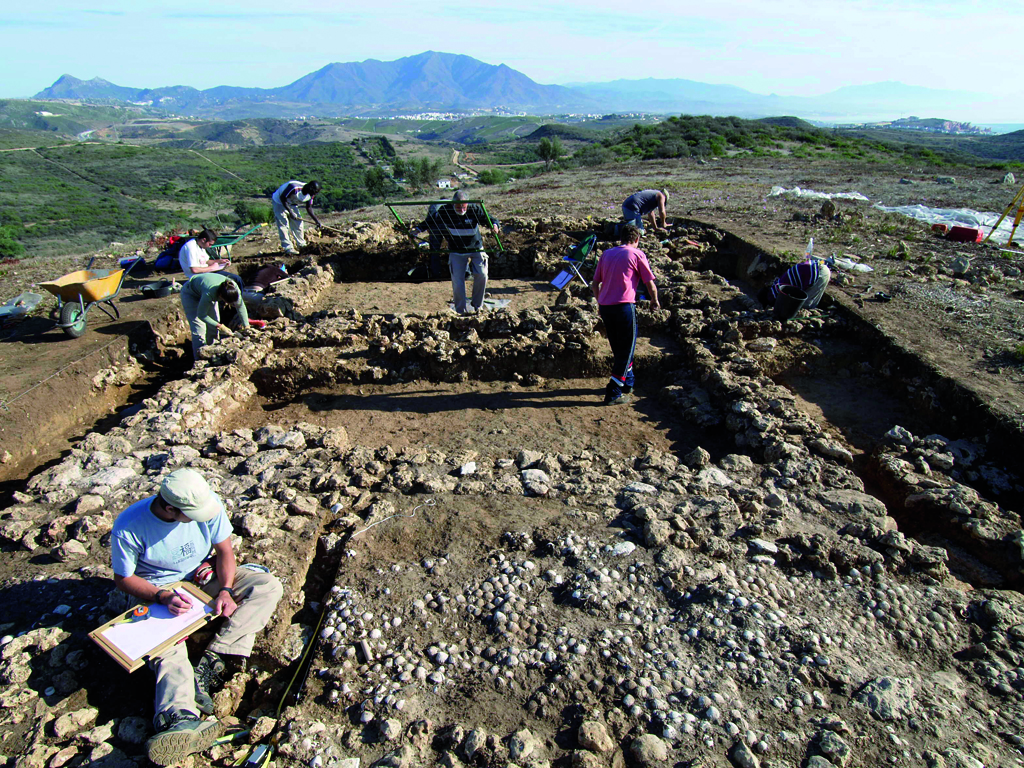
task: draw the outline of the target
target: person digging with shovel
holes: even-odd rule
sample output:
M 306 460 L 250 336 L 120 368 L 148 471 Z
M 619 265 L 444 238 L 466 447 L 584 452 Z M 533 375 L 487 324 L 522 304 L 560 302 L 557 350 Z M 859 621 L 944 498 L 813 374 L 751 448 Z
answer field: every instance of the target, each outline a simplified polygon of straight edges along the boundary
M 279 234 L 282 250 L 289 255 L 298 255 L 298 250 L 306 245 L 304 234 L 304 223 L 297 205 L 304 204 L 306 211 L 315 222 L 318 228 L 323 226 L 312 208 L 316 195 L 321 191 L 322 186 L 318 181 L 304 182 L 292 180 L 281 185 L 271 196 L 273 211 Z

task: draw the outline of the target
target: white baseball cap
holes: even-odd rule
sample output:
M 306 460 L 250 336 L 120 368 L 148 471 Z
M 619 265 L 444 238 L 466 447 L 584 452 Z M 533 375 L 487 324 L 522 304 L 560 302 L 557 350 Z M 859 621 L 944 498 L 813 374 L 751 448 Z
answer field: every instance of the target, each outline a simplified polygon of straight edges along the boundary
M 185 515 L 195 522 L 206 522 L 217 516 L 224 508 L 219 496 L 212 490 L 204 477 L 194 470 L 183 468 L 171 472 L 164 480 L 160 488 L 160 496 L 169 505 L 177 508 Z

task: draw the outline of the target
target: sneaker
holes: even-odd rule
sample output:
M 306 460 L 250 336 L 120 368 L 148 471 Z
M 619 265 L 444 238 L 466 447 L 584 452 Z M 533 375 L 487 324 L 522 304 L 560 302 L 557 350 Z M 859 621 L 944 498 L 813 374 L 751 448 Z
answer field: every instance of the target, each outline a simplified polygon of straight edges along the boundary
M 148 759 L 156 765 L 164 766 L 178 764 L 191 754 L 204 751 L 212 746 L 224 729 L 217 720 L 200 720 L 198 716 L 188 711 L 181 711 L 158 716 L 158 720 L 163 720 L 160 730 L 148 740 L 146 746 Z
M 223 685 L 226 675 L 226 664 L 220 655 L 212 651 L 206 651 L 195 668 L 195 698 L 197 708 L 204 714 L 212 714 L 214 707 L 211 695 Z
M 627 393 L 623 393 L 611 398 L 606 398 L 604 402 L 605 405 L 618 405 L 627 403 L 631 400 L 631 396 Z

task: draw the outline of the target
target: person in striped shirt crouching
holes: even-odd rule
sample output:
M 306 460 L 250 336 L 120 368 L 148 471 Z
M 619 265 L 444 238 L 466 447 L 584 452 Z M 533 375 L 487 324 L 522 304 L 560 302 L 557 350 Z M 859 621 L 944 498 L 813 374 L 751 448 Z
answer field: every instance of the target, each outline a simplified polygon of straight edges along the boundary
M 803 305 L 804 309 L 812 309 L 817 307 L 831 279 L 831 272 L 828 263 L 815 258 L 811 258 L 794 265 L 768 285 L 761 289 L 757 296 L 760 303 L 766 307 L 773 306 L 779 294 L 779 289 L 783 286 L 792 286 L 806 293 L 807 299 Z

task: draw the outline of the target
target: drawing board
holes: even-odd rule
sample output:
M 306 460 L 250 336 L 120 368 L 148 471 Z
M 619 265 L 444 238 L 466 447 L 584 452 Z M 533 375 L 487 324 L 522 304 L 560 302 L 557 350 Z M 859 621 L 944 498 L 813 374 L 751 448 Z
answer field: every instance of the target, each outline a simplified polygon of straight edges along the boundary
M 193 584 L 186 582 L 179 582 L 162 587 L 187 594 L 192 600 L 192 608 L 184 614 L 177 616 L 172 615 L 166 606 L 154 603 L 149 605 L 148 615 L 142 619 L 132 619 L 132 608 L 91 632 L 89 636 L 95 642 L 127 671 L 132 672 L 144 665 L 149 659 L 158 657 L 180 640 L 186 637 L 217 616 L 212 606 L 212 598 Z

